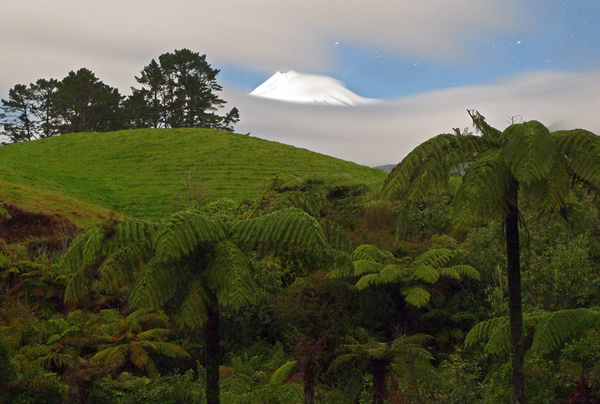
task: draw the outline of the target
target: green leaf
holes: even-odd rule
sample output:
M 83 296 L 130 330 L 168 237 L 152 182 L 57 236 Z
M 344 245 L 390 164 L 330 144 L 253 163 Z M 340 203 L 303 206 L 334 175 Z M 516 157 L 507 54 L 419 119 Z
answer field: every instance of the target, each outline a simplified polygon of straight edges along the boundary
M 561 156 L 563 156 L 565 164 L 577 177 L 598 187 L 600 180 L 600 137 L 591 132 L 581 129 L 553 132 L 552 135 L 556 142 Z
M 212 257 L 206 270 L 206 277 L 209 288 L 215 293 L 220 305 L 237 309 L 243 306 L 254 302 L 258 293 L 258 289 L 255 283 L 252 273 L 252 266 L 246 254 L 239 249 L 236 245 L 229 241 L 225 241 L 215 245 Z
M 290 208 L 257 217 L 257 218 L 234 222 L 231 228 L 231 236 L 233 240 L 246 250 L 253 250 L 257 249 L 268 250 L 277 250 L 286 246 L 295 245 L 306 247 L 318 247 L 325 246 L 325 237 L 319 223 L 309 215 L 301 210 L 294 208 Z
M 505 144 L 503 150 L 503 158 L 515 179 L 520 183 L 527 184 L 547 178 L 557 157 L 558 150 L 553 138 L 547 128 L 537 121 L 530 121 L 522 123 L 510 125 L 503 133 Z
M 199 247 L 208 245 L 212 243 L 219 242 L 225 238 L 225 233 L 223 227 L 218 223 L 194 211 L 182 211 L 171 216 L 162 222 L 157 230 L 154 245 L 156 253 L 162 259 L 180 259 L 189 255 Z
M 510 173 L 502 160 L 500 150 L 490 150 L 480 154 L 467 170 L 463 179 L 463 184 L 456 196 L 453 206 L 457 222 L 468 224 L 483 218 L 489 221 L 490 216 L 500 215 L 507 209 L 505 197 L 511 177 Z
M 289 361 L 284 364 L 277 369 L 272 375 L 269 381 L 269 384 L 274 385 L 283 385 L 289 377 L 292 371 L 298 362 L 294 360 L 295 361 Z
M 449 269 L 454 271 L 458 274 L 463 278 L 468 278 L 479 281 L 481 280 L 481 274 L 476 269 L 471 266 L 467 265 L 455 265 L 449 268 Z
M 405 287 L 401 289 L 401 293 L 405 298 L 406 302 L 411 305 L 419 308 L 424 306 L 428 304 L 430 299 L 431 295 L 427 290 L 421 287 L 415 286 L 410 287 Z
M 432 266 L 428 265 L 422 265 L 415 267 L 411 267 L 412 273 L 415 278 L 423 281 L 430 284 L 435 284 L 439 279 L 440 273 L 437 269 Z

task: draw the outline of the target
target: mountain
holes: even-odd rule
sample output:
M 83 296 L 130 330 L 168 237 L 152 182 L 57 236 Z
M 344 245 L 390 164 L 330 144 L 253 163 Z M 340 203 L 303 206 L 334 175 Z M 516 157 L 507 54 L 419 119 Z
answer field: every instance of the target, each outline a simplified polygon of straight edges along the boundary
M 277 72 L 266 81 L 251 92 L 250 95 L 260 97 L 290 102 L 324 104 L 328 105 L 347 106 L 355 106 L 359 104 L 371 103 L 375 100 L 359 96 L 346 88 L 342 82 L 333 78 L 322 75 L 303 74 L 291 70 L 285 73 Z

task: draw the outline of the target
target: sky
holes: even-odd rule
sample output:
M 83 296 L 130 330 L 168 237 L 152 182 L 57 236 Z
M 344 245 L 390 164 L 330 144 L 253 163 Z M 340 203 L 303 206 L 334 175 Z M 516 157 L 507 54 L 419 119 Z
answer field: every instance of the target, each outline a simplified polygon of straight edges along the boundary
M 27 84 L 41 78 L 64 78 L 70 71 L 85 67 L 93 71 L 101 80 L 127 94 L 144 66 L 165 52 L 186 48 L 205 55 L 213 67 L 221 70 L 217 81 L 224 87 L 220 97 L 241 111 L 236 132 L 292 145 L 367 165 L 397 164 L 413 147 L 437 134 L 471 126 L 466 108 L 479 110 L 492 125 L 502 130 L 512 122 L 538 120 L 553 130 L 581 127 L 600 134 L 600 2 L 596 0 L 361 0 L 172 0 L 168 2 L 153 0 L 18 0 L 0 0 L 4 17 L 0 27 L 0 98 L 7 98 L 9 89 L 16 84 Z M 331 76 L 362 97 L 380 99 L 378 103 L 356 107 L 332 107 L 296 104 L 256 98 L 246 95 L 277 71 L 290 71 Z

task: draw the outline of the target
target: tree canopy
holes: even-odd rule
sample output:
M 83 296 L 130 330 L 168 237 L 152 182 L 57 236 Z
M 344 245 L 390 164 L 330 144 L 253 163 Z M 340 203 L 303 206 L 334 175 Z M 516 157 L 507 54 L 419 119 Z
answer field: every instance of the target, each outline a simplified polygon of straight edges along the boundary
M 18 84 L 9 90 L 8 100 L 3 99 L 0 114 L 0 123 L 4 128 L 2 134 L 8 137 L 11 143 L 33 140 L 73 132 L 95 132 L 137 128 L 165 128 L 198 127 L 232 131 L 239 120 L 239 110 L 234 107 L 223 115 L 216 114 L 227 103 L 216 94 L 222 90 L 216 79 L 219 72 L 206 61 L 206 56 L 186 48 L 161 55 L 157 61 L 153 59 L 136 79 L 142 88 L 131 88 L 132 94 L 124 98 L 119 90 L 104 83 L 90 70 L 85 68 L 70 72 L 62 80 L 50 79 L 40 79 L 28 85 Z

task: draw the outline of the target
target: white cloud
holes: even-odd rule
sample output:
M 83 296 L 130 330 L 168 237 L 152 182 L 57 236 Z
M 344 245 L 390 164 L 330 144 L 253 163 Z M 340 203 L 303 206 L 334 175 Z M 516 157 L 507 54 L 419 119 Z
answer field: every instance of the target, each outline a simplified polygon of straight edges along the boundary
M 336 63 L 332 41 L 366 45 L 398 53 L 408 53 L 427 59 L 458 60 L 469 54 L 470 37 L 498 31 L 509 32 L 522 25 L 514 1 L 498 0 L 424 0 L 420 1 L 358 0 L 251 0 L 247 1 L 231 0 L 208 1 L 186 0 L 119 0 L 86 1 L 56 0 L 19 0 L 7 5 L 4 10 L 5 19 L 1 25 L 0 94 L 17 83 L 26 83 L 41 77 L 63 78 L 69 70 L 88 67 L 106 82 L 123 90 L 134 83 L 133 77 L 153 58 L 165 52 L 186 47 L 206 54 L 214 65 L 231 64 L 268 71 L 291 68 L 306 71 L 321 70 Z
M 600 116 L 592 106 L 600 104 L 600 70 L 584 73 L 574 74 L 551 72 L 524 75 L 493 85 L 467 87 L 437 91 L 369 106 L 349 107 L 330 107 L 295 104 L 259 99 L 230 90 L 223 93 L 230 106 L 238 106 L 242 118 L 236 129 L 240 133 L 250 132 L 252 136 L 277 141 L 370 166 L 397 163 L 413 148 L 434 135 L 451 131 L 455 127 L 472 127 L 466 109 L 478 109 L 492 126 L 502 130 L 509 125 L 511 118 L 527 120 L 538 120 L 553 130 L 561 129 L 584 128 L 600 135 Z

